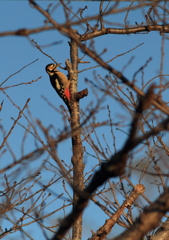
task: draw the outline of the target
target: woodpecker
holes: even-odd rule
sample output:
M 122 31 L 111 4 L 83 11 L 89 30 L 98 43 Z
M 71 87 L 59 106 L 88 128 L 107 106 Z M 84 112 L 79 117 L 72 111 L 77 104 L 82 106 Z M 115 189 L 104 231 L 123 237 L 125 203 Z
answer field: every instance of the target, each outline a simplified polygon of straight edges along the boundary
M 64 74 L 56 69 L 57 67 L 57 65 L 55 64 L 48 64 L 46 67 L 46 72 L 48 73 L 50 80 L 51 84 L 56 91 L 58 95 L 59 95 L 69 108 L 70 96 L 70 91 L 69 86 L 70 88 L 70 82 Z

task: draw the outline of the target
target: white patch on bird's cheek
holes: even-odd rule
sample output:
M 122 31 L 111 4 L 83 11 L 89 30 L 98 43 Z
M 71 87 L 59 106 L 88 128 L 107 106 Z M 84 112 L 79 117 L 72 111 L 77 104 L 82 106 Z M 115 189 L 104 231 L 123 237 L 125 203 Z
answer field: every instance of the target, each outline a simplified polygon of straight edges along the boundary
M 47 73 L 51 76 L 55 75 L 54 74 L 53 72 L 47 71 Z
M 48 67 L 49 71 L 54 71 L 56 67 L 55 65 L 52 65 Z
M 53 65 L 49 66 L 48 66 L 47 70 L 48 74 L 52 76 L 53 74 L 54 76 L 54 72 L 53 72 L 55 68 L 55 66 Z

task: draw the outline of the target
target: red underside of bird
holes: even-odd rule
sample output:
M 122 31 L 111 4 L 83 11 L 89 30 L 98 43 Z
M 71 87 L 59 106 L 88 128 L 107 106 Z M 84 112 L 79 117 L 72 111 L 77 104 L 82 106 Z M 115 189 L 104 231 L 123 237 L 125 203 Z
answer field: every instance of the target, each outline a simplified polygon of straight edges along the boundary
M 65 95 L 70 102 L 70 91 L 68 87 L 66 90 L 65 88 Z

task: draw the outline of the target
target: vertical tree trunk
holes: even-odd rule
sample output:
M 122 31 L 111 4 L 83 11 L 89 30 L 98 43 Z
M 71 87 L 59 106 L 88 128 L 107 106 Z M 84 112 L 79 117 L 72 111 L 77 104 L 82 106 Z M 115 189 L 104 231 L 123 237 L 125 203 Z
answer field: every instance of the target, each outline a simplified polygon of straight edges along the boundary
M 79 101 L 77 101 L 74 97 L 75 93 L 77 92 L 78 74 L 78 47 L 75 41 L 72 39 L 70 43 L 71 66 L 72 70 L 71 79 L 71 93 L 73 93 L 73 99 L 71 106 L 71 118 L 72 140 L 72 150 L 73 154 L 72 158 L 73 170 L 73 180 L 74 188 L 78 190 L 82 190 L 83 188 L 83 173 L 84 169 L 83 158 L 83 148 L 81 138 L 80 120 Z M 72 231 L 72 239 L 75 240 L 80 240 L 82 236 L 82 216 L 80 216 L 74 225 Z M 75 206 L 79 198 L 75 190 L 73 196 L 74 201 L 73 203 L 73 207 Z

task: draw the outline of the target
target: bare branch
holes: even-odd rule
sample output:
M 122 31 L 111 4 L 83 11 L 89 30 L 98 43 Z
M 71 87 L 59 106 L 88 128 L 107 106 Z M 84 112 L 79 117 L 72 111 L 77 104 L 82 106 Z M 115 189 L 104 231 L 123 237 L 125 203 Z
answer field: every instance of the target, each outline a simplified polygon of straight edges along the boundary
M 0 150 L 1 149 L 3 148 L 5 143 L 12 132 L 15 126 L 19 120 L 22 116 L 23 111 L 26 109 L 28 104 L 30 100 L 30 97 L 26 102 L 23 108 L 19 113 L 17 118 L 13 124 L 11 128 L 7 134 L 4 138 L 0 146 Z
M 106 220 L 104 225 L 98 229 L 96 233 L 92 234 L 92 237 L 88 239 L 91 240 L 101 240 L 105 239 L 106 235 L 109 234 L 112 229 L 112 228 L 116 223 L 120 216 L 121 215 L 122 215 L 125 209 L 126 208 L 130 208 L 139 196 L 145 191 L 145 187 L 141 184 L 139 184 L 135 186 L 133 190 L 124 202 L 119 208 L 110 218 Z
M 7 80 L 8 82 L 8 79 L 22 71 L 23 69 L 36 62 L 37 61 L 39 60 L 37 59 L 32 62 L 26 65 L 22 68 L 16 72 L 11 75 L 0 84 L 0 88 Z
M 112 239 L 115 240 L 122 240 L 120 239 L 127 240 L 138 240 L 142 238 L 148 232 L 157 227 L 158 227 L 159 223 L 159 222 L 163 216 L 169 209 L 169 189 L 166 189 L 166 191 L 150 206 L 144 209 L 144 211 L 132 226 L 117 237 Z

